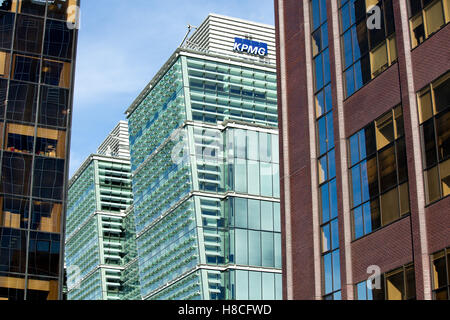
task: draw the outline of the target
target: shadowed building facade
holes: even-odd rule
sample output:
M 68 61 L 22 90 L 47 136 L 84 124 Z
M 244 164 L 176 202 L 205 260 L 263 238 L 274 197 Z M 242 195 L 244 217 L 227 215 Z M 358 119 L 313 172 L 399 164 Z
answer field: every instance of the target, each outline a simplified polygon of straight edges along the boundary
M 358 299 L 362 300 L 407 299 L 449 299 L 450 193 L 450 16 L 448 0 L 301 0 L 276 0 L 275 4 L 277 33 L 281 166 L 281 210 L 282 214 L 284 297 L 288 299 Z M 373 289 L 366 282 L 375 272 L 379 273 L 377 286 Z
M 5 0 L 0 2 L 0 166 L 1 173 L 0 192 L 0 299 L 11 300 L 54 300 L 62 298 L 64 231 L 66 192 L 69 154 L 75 58 L 77 35 L 75 19 L 77 14 L 76 6 L 80 2 L 57 0 L 53 1 Z

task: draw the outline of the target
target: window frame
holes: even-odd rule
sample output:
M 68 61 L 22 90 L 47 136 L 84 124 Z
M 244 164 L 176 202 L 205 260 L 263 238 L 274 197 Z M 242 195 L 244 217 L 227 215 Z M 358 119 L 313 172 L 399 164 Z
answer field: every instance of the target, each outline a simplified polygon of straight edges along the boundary
M 400 175 L 399 164 L 399 149 L 402 142 L 405 143 L 405 134 L 404 129 L 399 132 L 397 128 L 397 122 L 398 120 L 396 111 L 400 108 L 403 116 L 403 106 L 397 105 L 352 135 L 347 139 L 349 180 L 349 184 L 351 188 L 350 197 L 352 241 L 356 241 L 382 229 L 393 223 L 398 221 L 409 215 L 411 208 L 409 190 L 409 180 L 408 173 L 403 179 Z M 383 190 L 381 185 L 380 154 L 390 149 L 394 147 L 395 169 L 396 181 L 395 185 L 390 186 Z M 368 199 L 363 199 L 362 192 L 363 188 L 362 165 L 366 164 L 375 159 L 377 168 L 377 187 L 378 191 L 376 195 L 369 195 Z M 378 149 L 377 132 L 376 134 L 377 121 L 384 118 L 390 114 L 393 125 L 394 136 L 392 141 Z M 382 198 L 395 190 L 397 193 L 398 211 L 394 220 L 384 223 L 382 206 L 383 207 Z M 366 231 L 366 223 L 364 210 L 366 205 L 369 205 L 371 210 L 375 201 L 378 205 L 379 226 L 374 228 L 372 210 L 370 211 L 371 225 L 371 232 Z M 359 135 L 363 134 L 366 141 L 366 130 L 373 130 L 374 144 L 374 148 L 371 152 L 367 151 L 364 157 L 361 154 L 361 143 Z M 353 198 L 353 180 L 352 175 L 355 168 L 359 170 L 359 188 L 361 191 L 361 201 L 356 204 Z M 361 210 L 362 224 L 362 236 L 356 238 L 356 222 L 355 214 L 359 209 Z M 351 139 L 357 136 L 358 158 L 356 162 L 352 163 L 352 150 Z M 402 189 L 407 186 L 407 200 L 409 204 L 409 208 L 407 212 L 402 213 L 402 195 Z M 369 180 L 367 180 L 367 186 L 369 186 Z
M 412 15 L 410 1 L 412 0 L 408 0 L 407 5 L 408 12 L 409 30 L 411 45 L 411 50 L 413 50 L 419 46 L 450 23 L 450 3 L 448 3 L 446 8 L 445 0 L 436 0 L 424 6 L 424 0 L 420 0 L 420 10 L 416 14 Z M 429 9 L 438 3 L 440 1 L 442 12 L 443 24 L 436 30 L 432 32 L 428 32 L 427 19 L 426 10 Z M 413 20 L 417 19 L 421 17 L 421 22 L 423 30 L 424 36 L 423 40 L 414 45 L 413 30 Z

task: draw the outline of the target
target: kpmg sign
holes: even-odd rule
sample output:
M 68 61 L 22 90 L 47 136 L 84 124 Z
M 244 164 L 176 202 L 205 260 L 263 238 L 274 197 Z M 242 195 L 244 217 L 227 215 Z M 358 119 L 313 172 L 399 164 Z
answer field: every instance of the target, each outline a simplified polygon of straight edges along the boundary
M 265 43 L 255 41 L 246 39 L 239 38 L 235 38 L 234 49 L 232 50 L 239 52 L 253 54 L 251 55 L 266 56 L 268 53 L 268 45 Z

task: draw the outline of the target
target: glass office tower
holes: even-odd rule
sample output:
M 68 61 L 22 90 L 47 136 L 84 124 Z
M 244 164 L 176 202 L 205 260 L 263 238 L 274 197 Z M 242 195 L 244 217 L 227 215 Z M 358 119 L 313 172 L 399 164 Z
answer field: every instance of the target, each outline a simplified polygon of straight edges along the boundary
M 138 299 L 137 271 L 135 273 L 136 254 L 134 218 L 128 209 L 132 203 L 131 174 L 128 135 L 128 125 L 126 121 L 121 121 L 100 146 L 96 154 L 91 155 L 78 170 L 69 183 L 65 259 L 67 270 L 67 296 L 68 300 L 105 300 Z
M 211 14 L 192 36 L 173 55 L 127 111 L 130 128 L 131 161 L 133 176 L 134 205 L 132 209 L 135 219 L 141 298 L 150 300 L 167 299 L 281 299 L 281 251 L 278 158 L 277 98 L 274 27 Z M 269 53 L 265 57 L 235 51 L 235 37 L 267 43 Z
M 61 298 L 63 270 L 62 257 L 64 228 L 65 194 L 65 183 L 67 179 L 67 161 L 69 154 L 74 64 L 77 34 L 73 11 L 77 1 L 62 1 L 2 0 L 0 4 L 0 166 L 1 173 L 0 194 L 0 300 L 53 300 Z

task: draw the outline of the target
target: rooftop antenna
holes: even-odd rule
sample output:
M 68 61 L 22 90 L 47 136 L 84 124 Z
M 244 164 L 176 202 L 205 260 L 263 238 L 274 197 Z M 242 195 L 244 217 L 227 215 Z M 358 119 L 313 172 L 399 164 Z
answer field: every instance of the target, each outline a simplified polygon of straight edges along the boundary
M 192 29 L 196 29 L 198 28 L 189 24 L 188 25 L 188 30 L 183 40 L 180 45 L 180 47 L 182 47 L 186 40 L 192 30 Z

